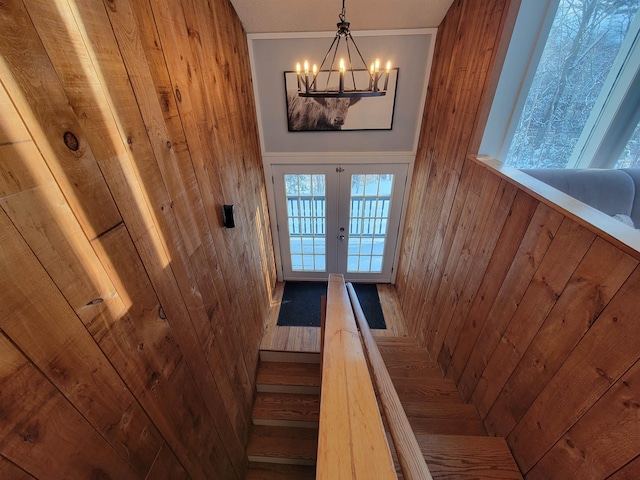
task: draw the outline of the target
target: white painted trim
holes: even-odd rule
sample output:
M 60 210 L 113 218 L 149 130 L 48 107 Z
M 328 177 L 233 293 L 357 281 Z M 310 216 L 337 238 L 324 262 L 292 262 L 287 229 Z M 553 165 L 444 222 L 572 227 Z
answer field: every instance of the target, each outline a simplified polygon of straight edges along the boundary
M 410 154 L 416 155 L 418 145 L 430 77 L 435 46 L 437 35 L 437 28 L 424 28 L 420 29 L 384 30 L 377 31 L 375 30 L 353 31 L 353 35 L 365 37 L 409 35 L 432 35 L 433 39 L 429 46 L 429 51 L 427 60 L 425 80 L 423 86 L 420 98 L 420 107 L 418 116 L 413 148 Z M 314 38 L 331 38 L 335 35 L 336 31 L 325 31 L 321 32 L 301 32 L 263 33 L 247 34 L 249 49 L 250 62 L 253 81 L 254 98 L 256 105 L 259 128 L 261 150 L 263 157 L 268 156 L 275 156 L 298 155 L 295 153 L 266 152 L 263 137 L 263 133 L 260 108 L 258 100 L 257 86 L 253 48 L 252 40 L 277 39 Z M 399 152 L 393 152 L 395 156 Z M 332 153 L 324 155 L 334 155 Z M 352 153 L 354 156 L 358 153 Z
M 433 40 L 429 46 L 429 52 L 427 58 L 426 72 L 420 101 L 419 114 L 416 124 L 416 131 L 414 137 L 414 143 L 412 151 L 413 155 L 417 154 L 417 150 L 421 132 L 427 93 L 431 74 L 433 59 L 437 37 L 437 28 L 427 29 L 432 32 Z
M 415 156 L 410 154 L 400 155 L 396 154 L 390 155 L 380 153 L 373 158 L 367 153 L 345 153 L 337 154 L 328 161 L 327 154 L 309 154 L 305 155 L 295 154 L 289 154 L 285 156 L 264 158 L 264 171 L 266 187 L 267 205 L 271 220 L 270 224 L 278 282 L 284 281 L 283 268 L 278 230 L 278 223 L 275 200 L 275 189 L 273 180 L 273 165 L 287 165 L 328 163 L 345 165 L 352 164 L 407 164 L 407 172 L 395 251 L 393 255 L 393 270 L 391 274 L 391 283 L 396 284 L 397 275 L 409 200 L 414 170 Z M 327 278 L 308 278 L 307 280 L 325 281 Z
M 260 33 L 246 34 L 249 41 L 253 40 L 274 39 L 307 38 L 315 38 L 332 37 L 336 35 L 336 30 L 332 31 L 308 32 L 287 32 L 265 33 Z M 422 28 L 420 29 L 377 30 L 353 30 L 352 33 L 355 37 L 362 36 L 371 36 L 373 37 L 380 36 L 417 35 L 422 34 L 431 34 L 435 36 L 437 32 L 437 28 Z
M 419 29 L 379 30 L 365 30 L 352 32 L 357 37 L 405 36 L 416 35 L 429 35 L 433 38 L 429 43 L 424 80 L 420 95 L 412 148 L 409 154 L 416 156 L 422 124 L 426 99 L 431 72 L 437 36 L 437 28 L 421 28 Z M 291 154 L 296 155 L 296 152 L 281 153 L 277 152 L 267 152 L 265 144 L 265 134 L 262 122 L 262 112 L 259 99 L 256 66 L 253 40 L 291 39 L 320 38 L 331 38 L 335 36 L 335 31 L 324 31 L 322 32 L 297 32 L 275 33 L 259 33 L 247 34 L 247 38 L 253 89 L 258 125 L 261 152 L 264 157 L 273 155 L 280 156 Z M 394 151 L 393 155 L 405 153 Z M 354 156 L 359 152 L 352 152 Z M 324 153 L 325 156 L 333 153 Z M 371 151 L 366 154 L 372 155 Z
M 412 152 L 405 153 L 389 152 L 377 152 L 373 153 L 369 152 L 316 152 L 294 153 L 284 153 L 263 155 L 263 162 L 265 166 L 281 164 L 312 164 L 333 163 L 356 164 L 369 163 L 373 164 L 384 163 L 407 163 L 413 166 L 415 159 L 415 154 Z
M 396 283 L 402 244 L 407 212 L 414 169 L 414 163 L 408 165 L 405 188 L 398 233 L 395 253 L 393 259 L 393 270 L 391 276 L 391 283 L 394 284 Z
M 378 153 L 374 155 L 367 153 L 337 153 L 330 155 L 324 153 L 310 154 L 291 154 L 287 153 L 280 156 L 263 156 L 266 187 L 267 204 L 271 219 L 271 234 L 274 250 L 277 279 L 280 282 L 284 281 L 281 251 L 277 226 L 277 219 L 275 203 L 275 191 L 273 181 L 273 166 L 285 164 L 309 164 L 328 163 L 351 164 L 363 164 L 394 163 L 407 164 L 407 178 L 401 213 L 399 234 L 393 259 L 394 269 L 391 276 L 391 284 L 396 282 L 398 266 L 411 187 L 414 170 L 415 154 L 396 154 Z
M 272 164 L 264 164 L 263 171 L 264 171 L 266 187 L 267 205 L 270 219 L 271 236 L 274 252 L 277 280 L 279 282 L 283 282 L 283 270 L 280 245 L 278 231 L 276 206 L 275 205 L 275 192 L 273 178 Z
M 417 152 L 431 72 L 437 36 L 437 28 L 424 28 L 420 29 L 388 30 L 374 31 L 370 30 L 353 32 L 355 36 L 367 36 L 432 35 L 432 41 L 430 42 L 424 81 L 419 101 L 419 108 L 412 151 L 374 152 L 266 152 L 263 131 L 261 109 L 258 95 L 254 57 L 253 40 L 270 39 L 333 37 L 335 32 L 260 33 L 247 35 L 254 96 L 266 186 L 267 205 L 271 216 L 271 233 L 274 250 L 277 280 L 283 282 L 283 269 L 277 224 L 272 166 L 280 164 L 309 164 L 326 163 L 357 164 L 400 163 L 408 165 L 405 193 L 403 199 L 398 237 L 393 260 L 394 268 L 391 279 L 392 284 L 396 281 L 399 260 L 413 175 L 415 158 Z
M 247 33 L 248 45 L 248 49 L 250 60 L 250 66 L 252 78 L 252 86 L 254 98 L 254 102 L 256 110 L 256 120 L 258 125 L 259 135 L 260 149 L 263 156 L 265 151 L 264 138 L 264 134 L 262 126 L 261 115 L 261 108 L 258 95 L 257 86 L 257 73 L 255 70 L 253 43 L 250 39 L 252 35 Z

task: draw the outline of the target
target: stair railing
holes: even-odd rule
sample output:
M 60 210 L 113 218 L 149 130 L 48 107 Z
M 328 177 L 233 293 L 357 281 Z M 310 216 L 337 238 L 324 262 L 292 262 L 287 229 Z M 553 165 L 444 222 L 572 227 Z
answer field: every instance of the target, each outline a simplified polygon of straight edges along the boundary
M 329 278 L 326 308 L 326 319 L 323 335 L 321 399 L 316 476 L 318 480 L 378 479 L 382 480 L 397 479 L 394 466 L 362 345 L 353 312 L 342 275 L 331 274 Z
M 351 303 L 361 334 L 371 369 L 372 374 L 398 458 L 404 478 L 408 480 L 432 480 L 432 476 L 425 461 L 414 433 L 396 391 L 373 336 L 352 284 L 348 282 L 346 285 Z

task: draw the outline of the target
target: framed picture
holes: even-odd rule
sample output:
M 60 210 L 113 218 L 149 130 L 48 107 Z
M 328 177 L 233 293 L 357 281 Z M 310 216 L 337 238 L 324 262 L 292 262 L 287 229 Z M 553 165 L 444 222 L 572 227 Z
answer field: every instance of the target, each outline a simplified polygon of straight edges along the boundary
M 387 83 L 386 95 L 377 97 L 353 98 L 324 98 L 302 97 L 298 96 L 299 82 L 296 71 L 284 71 L 284 78 L 288 129 L 290 132 L 313 131 L 392 130 L 396 91 L 399 69 L 395 68 L 390 71 L 387 78 L 386 72 L 380 73 L 379 84 L 380 89 Z M 338 90 L 339 74 L 336 72 L 320 71 L 317 76 L 315 85 L 309 84 L 310 90 Z M 354 70 L 355 84 L 361 89 L 369 87 L 370 77 L 368 70 Z M 344 80 L 344 89 L 353 89 L 353 79 L 348 71 Z M 306 88 L 303 73 L 300 79 L 300 88 L 303 92 Z M 308 81 L 312 81 L 311 74 Z

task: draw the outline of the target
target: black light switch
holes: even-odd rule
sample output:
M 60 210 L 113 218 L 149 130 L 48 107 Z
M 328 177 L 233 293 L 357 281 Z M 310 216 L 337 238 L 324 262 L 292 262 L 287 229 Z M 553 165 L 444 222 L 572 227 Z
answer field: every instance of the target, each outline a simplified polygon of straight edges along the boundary
M 223 223 L 226 228 L 234 228 L 235 226 L 234 213 L 234 205 L 223 205 Z

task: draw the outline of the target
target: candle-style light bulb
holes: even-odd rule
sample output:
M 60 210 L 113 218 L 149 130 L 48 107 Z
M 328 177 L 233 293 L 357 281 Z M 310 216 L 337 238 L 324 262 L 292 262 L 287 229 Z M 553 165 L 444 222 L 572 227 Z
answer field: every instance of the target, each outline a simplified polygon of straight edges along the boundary
M 374 91 L 378 91 L 379 71 L 380 63 L 379 59 L 375 59 L 375 63 L 374 72 L 375 70 L 373 85 L 373 89 Z
M 313 75 L 312 86 L 312 90 L 316 91 L 316 83 L 317 69 L 317 65 L 315 64 L 313 64 L 312 71 Z
M 305 74 L 308 74 L 309 72 L 309 64 L 307 60 L 305 60 L 304 63 L 304 70 Z
M 375 66 L 373 62 L 372 62 L 370 66 L 369 72 L 370 74 L 369 81 L 369 85 L 368 89 L 370 92 L 373 88 L 373 81 L 375 69 Z
M 344 90 L 344 82 L 345 66 L 344 59 L 341 58 L 339 62 L 339 91 L 341 94 Z
M 307 60 L 305 60 L 304 63 L 305 84 L 305 90 L 307 94 L 309 91 L 309 81 L 308 77 L 309 69 L 309 64 Z
M 301 89 L 301 81 L 300 77 L 301 71 L 301 66 L 299 62 L 296 65 L 297 84 L 298 91 L 302 90 Z
M 391 63 L 389 60 L 386 65 L 386 73 L 384 87 L 384 91 L 386 91 L 388 86 L 389 76 L 391 68 Z

